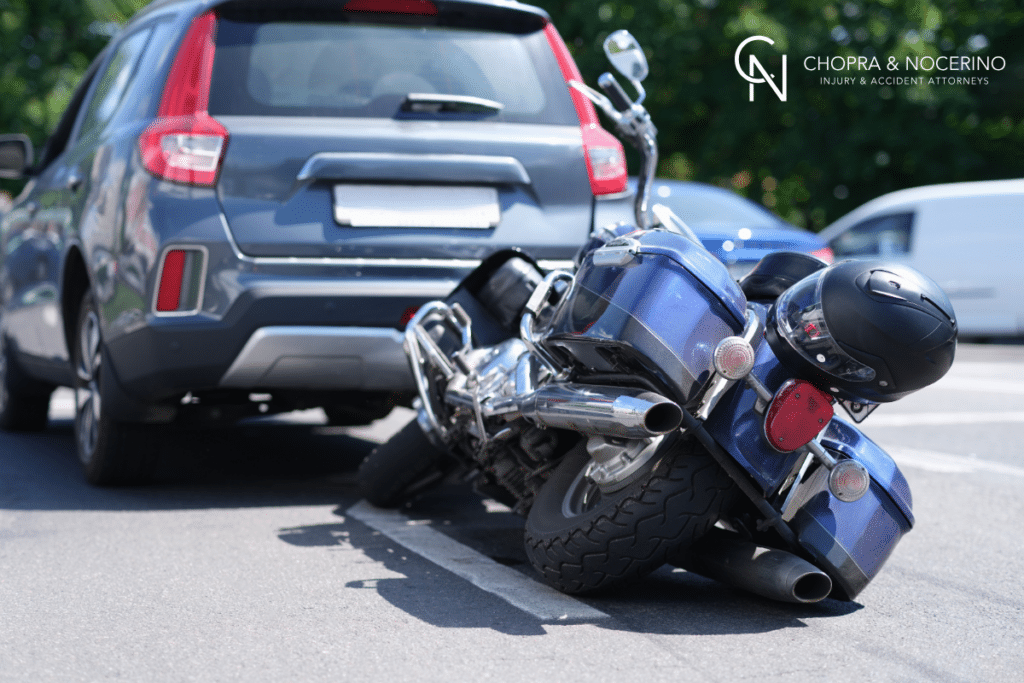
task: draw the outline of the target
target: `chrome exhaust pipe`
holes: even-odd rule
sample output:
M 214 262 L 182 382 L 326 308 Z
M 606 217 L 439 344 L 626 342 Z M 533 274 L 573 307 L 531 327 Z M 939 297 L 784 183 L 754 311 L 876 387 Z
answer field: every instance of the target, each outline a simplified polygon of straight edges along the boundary
M 682 419 L 682 409 L 674 402 L 658 394 L 643 390 L 604 386 L 552 383 L 539 388 L 519 401 L 518 408 L 524 417 L 544 426 L 576 431 L 584 434 L 632 438 L 649 438 L 670 432 L 678 428 Z
M 763 547 L 742 539 L 729 532 L 716 528 L 694 545 L 678 565 L 685 569 L 770 599 L 793 603 L 815 603 L 829 596 L 833 582 L 827 574 L 810 563 L 784 550 Z

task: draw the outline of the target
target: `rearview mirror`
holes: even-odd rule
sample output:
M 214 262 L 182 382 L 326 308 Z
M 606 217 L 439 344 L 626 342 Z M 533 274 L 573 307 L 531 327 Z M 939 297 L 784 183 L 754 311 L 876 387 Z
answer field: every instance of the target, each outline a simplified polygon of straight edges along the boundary
M 607 57 L 617 71 L 631 81 L 636 82 L 644 80 L 648 74 L 648 64 L 643 51 L 634 37 L 625 29 L 614 31 L 604 42 L 604 50 Z
M 10 134 L 8 135 L 0 135 L 0 178 L 17 179 L 22 178 L 33 161 L 33 145 L 27 136 L 20 134 Z

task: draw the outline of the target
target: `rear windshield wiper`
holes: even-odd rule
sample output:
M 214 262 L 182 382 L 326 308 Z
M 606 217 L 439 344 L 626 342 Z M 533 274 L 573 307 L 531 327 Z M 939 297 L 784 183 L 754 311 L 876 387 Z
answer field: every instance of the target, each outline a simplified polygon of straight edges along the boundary
M 402 111 L 421 113 L 438 113 L 447 112 L 470 113 L 498 113 L 504 108 L 503 104 L 495 101 L 479 97 L 447 94 L 423 93 L 408 93 L 402 105 Z

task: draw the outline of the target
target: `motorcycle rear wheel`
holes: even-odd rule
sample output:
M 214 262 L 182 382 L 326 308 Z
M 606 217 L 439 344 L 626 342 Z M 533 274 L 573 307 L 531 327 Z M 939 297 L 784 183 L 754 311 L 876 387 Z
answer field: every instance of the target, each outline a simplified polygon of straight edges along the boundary
M 525 549 L 532 564 L 552 587 L 569 594 L 593 592 L 641 577 L 664 564 L 669 556 L 683 552 L 714 525 L 735 493 L 735 485 L 697 441 L 677 434 L 665 438 L 647 471 L 620 490 L 605 495 L 583 472 L 591 460 L 583 444 L 569 452 L 541 489 L 526 519 Z

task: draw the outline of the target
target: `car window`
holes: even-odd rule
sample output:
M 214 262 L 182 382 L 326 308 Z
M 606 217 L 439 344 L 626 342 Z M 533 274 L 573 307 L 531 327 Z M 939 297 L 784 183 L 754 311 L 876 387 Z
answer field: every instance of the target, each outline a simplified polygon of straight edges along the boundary
M 75 123 L 81 110 L 87 93 L 98 71 L 99 66 L 104 60 L 105 50 L 92 62 L 76 88 L 58 124 L 48 139 L 33 170 L 33 173 L 40 173 L 64 152 L 69 140 Z
M 147 45 L 153 28 L 145 28 L 125 38 L 117 48 L 99 81 L 86 110 L 78 138 L 85 138 L 111 120 L 124 101 L 124 97 L 137 72 L 137 67 Z
M 909 253 L 914 212 L 905 212 L 873 217 L 856 224 L 833 239 L 830 245 L 836 257 L 857 256 L 889 256 Z
M 406 95 L 413 93 L 471 96 L 501 103 L 501 113 L 487 116 L 489 120 L 566 124 L 577 123 L 568 93 L 542 31 L 521 35 L 482 30 L 432 26 L 405 26 L 290 22 L 242 22 L 220 19 L 210 104 L 210 114 L 377 117 L 395 117 Z

